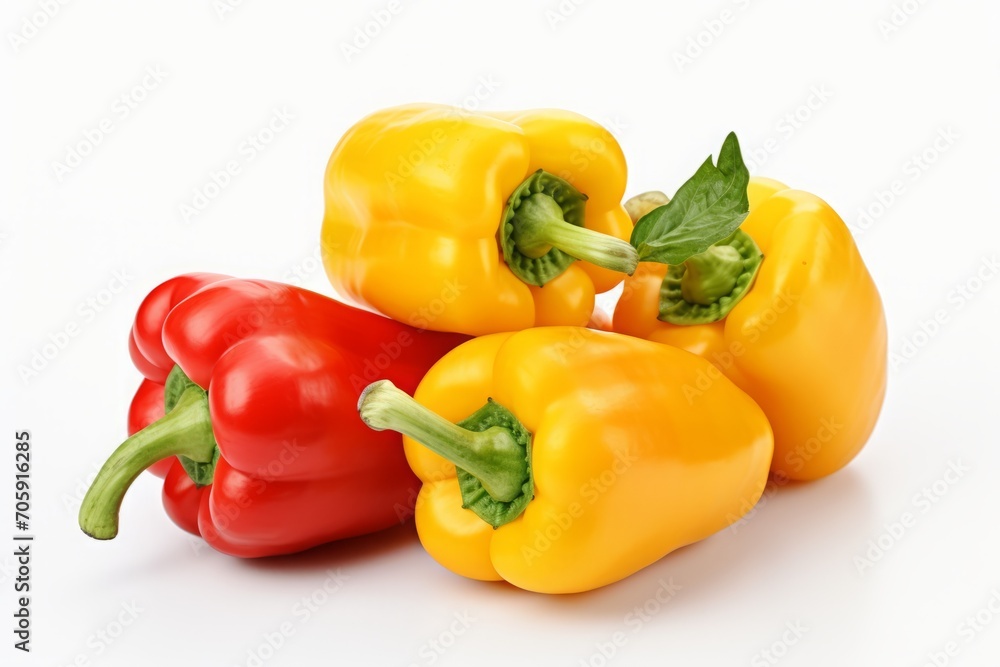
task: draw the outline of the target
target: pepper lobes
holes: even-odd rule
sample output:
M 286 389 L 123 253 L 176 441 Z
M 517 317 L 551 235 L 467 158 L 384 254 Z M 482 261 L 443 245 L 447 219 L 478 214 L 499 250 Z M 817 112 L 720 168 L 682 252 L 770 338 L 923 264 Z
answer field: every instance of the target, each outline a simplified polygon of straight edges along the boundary
M 426 550 L 445 567 L 470 579 L 503 580 L 535 592 L 566 593 L 585 591 L 618 581 L 682 546 L 704 538 L 734 522 L 756 503 L 765 485 L 772 452 L 771 428 L 756 403 L 724 377 L 689 404 L 681 389 L 711 367 L 707 361 L 681 350 L 611 333 L 567 327 L 547 327 L 481 337 L 457 347 L 432 367 L 417 388 L 414 401 L 377 383 L 365 391 L 360 406 L 362 418 L 375 428 L 402 428 L 407 459 L 423 483 L 415 508 L 417 531 Z M 467 496 L 454 464 L 433 450 L 433 438 L 409 428 L 422 420 L 421 414 L 393 421 L 393 400 L 398 414 L 418 405 L 450 423 L 467 424 L 482 405 L 503 407 L 531 434 L 526 455 L 530 472 L 522 513 L 495 528 L 469 507 L 484 498 L 475 489 Z M 485 461 L 469 460 L 469 470 L 483 469 L 482 480 L 508 470 L 513 457 L 502 464 L 487 442 L 477 441 L 457 453 L 477 452 Z M 496 436 L 495 427 L 473 435 L 473 439 Z M 490 417 L 480 427 L 507 422 Z
M 177 276 L 158 285 L 147 295 L 137 313 L 128 341 L 130 359 L 144 377 L 133 398 L 128 411 L 128 436 L 133 435 L 164 416 L 164 388 L 172 365 L 168 355 L 163 347 L 161 333 L 164 320 L 172 308 L 201 288 L 229 277 L 219 274 L 204 272 L 198 272 Z M 172 457 L 155 463 L 147 469 L 158 477 L 165 478 L 176 458 Z M 144 349 L 138 348 L 140 339 Z
M 341 538 L 368 533 L 394 525 L 408 515 L 418 484 L 405 462 L 398 436 L 371 433 L 358 419 L 355 409 L 358 394 L 371 379 L 384 373 L 413 388 L 429 365 L 466 336 L 420 331 L 299 288 L 267 281 L 234 279 L 214 274 L 191 274 L 170 280 L 154 289 L 139 308 L 130 340 L 133 360 L 148 382 L 164 385 L 165 416 L 136 433 L 111 456 L 85 497 L 80 515 L 81 526 L 90 535 L 109 540 L 118 532 L 117 512 L 128 485 L 151 463 L 175 456 L 164 483 L 164 503 L 172 519 L 186 530 L 200 534 L 211 546 L 230 555 L 253 557 L 290 553 Z M 153 415 L 147 396 L 142 397 L 146 417 Z
M 707 324 L 677 325 L 658 320 L 661 285 L 669 267 L 644 262 L 626 282 L 613 317 L 613 330 L 688 350 L 712 362 L 717 367 L 690 384 L 685 393 L 691 401 L 724 374 L 755 399 L 767 415 L 774 431 L 774 474 L 796 480 L 811 480 L 833 473 L 848 464 L 866 444 L 879 414 L 886 389 L 887 333 L 881 298 L 845 223 L 824 200 L 771 179 L 752 178 L 748 190 L 751 211 L 740 228 L 756 241 L 765 256 L 751 290 L 724 319 Z
M 326 207 L 322 236 L 323 257 L 328 275 L 336 291 L 398 320 L 422 328 L 475 335 L 555 324 L 585 325 L 594 309 L 594 296 L 620 283 L 624 274 L 578 260 L 540 285 L 526 283 L 505 263 L 497 237 L 513 192 L 543 169 L 580 191 L 585 199 L 575 210 L 582 226 L 623 242 L 629 239 L 632 224 L 621 204 L 626 178 L 626 162 L 618 144 L 610 132 L 587 118 L 567 111 L 551 110 L 483 114 L 436 105 L 411 105 L 382 110 L 367 117 L 350 129 L 335 148 L 327 167 L 324 184 Z

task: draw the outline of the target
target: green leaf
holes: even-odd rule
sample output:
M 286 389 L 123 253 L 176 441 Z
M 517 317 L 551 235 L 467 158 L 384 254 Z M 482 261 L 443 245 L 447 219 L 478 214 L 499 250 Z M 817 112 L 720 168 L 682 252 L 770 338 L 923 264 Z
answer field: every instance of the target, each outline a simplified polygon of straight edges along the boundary
M 690 257 L 705 251 L 714 244 L 728 237 L 739 228 L 749 211 L 747 188 L 749 181 L 749 172 L 743 161 L 736 135 L 731 132 L 726 138 L 720 151 L 717 166 L 708 158 L 691 178 L 682 185 L 670 202 L 647 213 L 635 225 L 630 242 L 638 250 L 640 261 L 653 261 L 672 265 L 681 263 Z

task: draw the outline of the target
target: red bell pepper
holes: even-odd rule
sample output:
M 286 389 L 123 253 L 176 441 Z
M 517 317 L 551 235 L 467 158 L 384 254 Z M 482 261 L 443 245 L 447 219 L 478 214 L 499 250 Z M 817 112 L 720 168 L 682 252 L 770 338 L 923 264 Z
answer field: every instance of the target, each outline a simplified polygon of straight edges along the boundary
M 154 289 L 139 308 L 130 340 L 131 357 L 152 387 L 139 390 L 130 413 L 130 427 L 156 415 L 150 398 L 162 383 L 165 415 L 129 437 L 106 462 L 82 502 L 79 524 L 89 536 L 111 540 L 118 532 L 118 511 L 127 488 L 143 470 L 160 461 L 176 457 L 167 472 L 162 496 L 169 515 L 180 527 L 199 534 L 218 551 L 245 558 L 291 553 L 334 540 L 382 530 L 409 516 L 420 484 L 407 466 L 399 435 L 368 430 L 357 415 L 356 404 L 362 390 L 373 378 L 386 377 L 411 392 L 435 360 L 469 337 L 419 330 L 290 285 L 257 280 L 239 280 L 213 274 L 190 274 L 173 279 Z

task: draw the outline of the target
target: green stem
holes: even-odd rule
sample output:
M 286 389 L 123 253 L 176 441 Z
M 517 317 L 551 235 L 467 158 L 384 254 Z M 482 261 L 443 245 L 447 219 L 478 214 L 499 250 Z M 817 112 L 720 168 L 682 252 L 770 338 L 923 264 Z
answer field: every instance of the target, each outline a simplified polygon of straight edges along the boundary
M 126 491 L 138 476 L 153 463 L 171 456 L 185 456 L 196 462 L 209 463 L 213 460 L 216 444 L 213 434 L 206 392 L 195 386 L 184 391 L 172 410 L 163 417 L 130 437 L 120 445 L 102 467 L 83 500 L 79 515 L 79 524 L 84 532 L 97 539 L 112 539 L 117 535 L 120 507 Z
M 509 196 L 498 231 L 498 235 L 505 262 L 515 276 L 529 285 L 542 286 L 559 276 L 575 261 L 579 259 L 616 271 L 632 274 L 638 266 L 638 251 L 629 242 L 585 228 L 587 197 L 566 180 L 543 170 L 538 170 L 526 178 Z
M 546 254 L 554 247 L 575 258 L 615 271 L 631 274 L 635 272 L 638 262 L 638 253 L 631 244 L 618 238 L 566 222 L 559 204 L 550 196 L 544 193 L 535 193 L 524 199 L 517 210 L 512 235 L 515 245 L 521 253 L 530 258 L 538 258 Z
M 380 380 L 368 386 L 359 399 L 358 409 L 363 422 L 375 430 L 392 430 L 409 436 L 475 477 L 490 496 L 499 502 L 509 502 L 522 495 L 525 482 L 529 479 L 527 463 L 524 450 L 507 429 L 495 425 L 479 432 L 465 429 L 445 419 L 418 403 L 414 399 L 387 380 Z

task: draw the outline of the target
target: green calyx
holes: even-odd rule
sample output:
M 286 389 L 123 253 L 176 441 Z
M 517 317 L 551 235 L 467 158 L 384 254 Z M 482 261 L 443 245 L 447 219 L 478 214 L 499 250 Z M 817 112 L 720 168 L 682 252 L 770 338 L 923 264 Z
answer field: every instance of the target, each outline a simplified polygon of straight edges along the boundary
M 463 500 L 463 507 L 471 510 L 495 528 L 510 522 L 519 516 L 533 498 L 534 491 L 531 467 L 531 435 L 509 410 L 489 399 L 488 403 L 457 425 L 474 432 L 483 432 L 493 428 L 498 428 L 508 432 L 520 450 L 517 468 L 521 483 L 518 493 L 509 500 L 503 501 L 493 496 L 488 492 L 479 478 L 462 468 L 457 467 L 456 471 Z
M 179 365 L 175 365 L 169 374 L 165 385 L 164 398 L 165 413 L 169 414 L 173 410 L 184 393 L 189 391 L 198 391 L 207 396 L 207 392 L 202 389 L 187 376 Z M 187 456 L 181 455 L 177 456 L 185 470 L 196 486 L 201 487 L 211 484 L 214 478 L 214 470 L 219 457 L 219 452 L 217 446 L 211 460 L 206 462 L 197 461 Z
M 584 228 L 584 214 L 587 197 L 565 180 L 539 169 L 519 185 L 509 197 L 498 234 L 505 261 L 513 273 L 525 283 L 541 287 L 564 272 L 576 258 L 611 270 L 632 274 L 638 264 L 638 253 L 632 245 L 614 237 Z
M 422 406 L 387 380 L 380 380 L 368 386 L 359 398 L 358 411 L 364 423 L 374 430 L 393 430 L 408 436 L 455 464 L 464 506 L 495 528 L 511 522 L 521 514 L 533 497 L 533 481 L 531 469 L 531 435 L 509 410 L 491 400 L 480 409 L 458 424 L 454 424 Z
M 670 266 L 660 288 L 659 319 L 672 324 L 690 325 L 714 322 L 724 318 L 750 290 L 763 260 L 763 254 L 750 236 L 740 229 L 733 234 L 710 247 L 705 251 L 687 258 L 683 263 Z
M 97 539 L 111 539 L 117 536 L 121 503 L 129 487 L 143 471 L 157 461 L 173 456 L 185 457 L 196 464 L 211 464 L 218 458 L 218 450 L 212 428 L 206 392 L 192 383 L 183 390 L 175 379 L 174 391 L 179 393 L 168 400 L 169 412 L 163 417 L 130 437 L 118 447 L 101 468 L 83 500 L 79 514 L 79 525 L 84 532 Z

